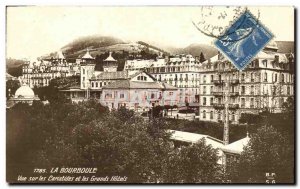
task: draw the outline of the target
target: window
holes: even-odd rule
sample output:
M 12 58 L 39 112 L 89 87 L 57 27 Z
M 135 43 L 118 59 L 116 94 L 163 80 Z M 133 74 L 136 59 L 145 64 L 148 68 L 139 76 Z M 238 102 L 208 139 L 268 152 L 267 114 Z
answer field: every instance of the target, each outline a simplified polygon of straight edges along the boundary
M 281 74 L 281 82 L 284 83 L 284 74 Z
M 267 73 L 264 74 L 265 78 L 264 76 L 264 81 L 267 82 L 267 77 L 268 77 Z
M 207 118 L 206 117 L 206 111 L 204 109 L 203 114 L 203 119 Z
M 96 88 L 98 88 L 98 82 L 96 82 Z
M 213 82 L 214 77 L 215 76 L 211 75 L 211 82 Z
M 102 82 L 100 82 L 100 87 L 102 87 Z
M 206 75 L 204 75 L 203 78 L 203 83 L 206 83 Z
M 124 97 L 124 93 L 120 93 L 120 98 L 123 99 Z
M 267 60 L 263 60 L 263 63 L 266 68 L 267 68 Z
M 206 86 L 203 86 L 203 94 L 206 94 Z
M 290 95 L 290 86 L 287 86 L 287 95 Z
M 245 81 L 245 74 L 243 72 L 241 75 L 241 81 Z
M 245 86 L 242 86 L 241 89 L 241 94 L 245 94 Z
M 235 114 L 233 112 L 232 117 L 232 121 L 235 121 Z
M 218 120 L 221 120 L 221 113 L 218 113 Z
M 172 94 L 173 96 L 173 92 L 169 92 L 170 97 Z
M 277 82 L 277 74 L 275 74 L 275 76 L 274 81 Z
M 84 75 L 85 73 L 85 69 L 83 67 L 82 71 Z
M 206 105 L 206 97 L 203 97 L 203 105 Z
M 154 99 L 155 98 L 155 94 L 153 93 L 151 93 L 151 99 Z
M 213 119 L 213 111 L 211 111 L 210 114 L 210 119 Z
M 211 86 L 210 88 L 210 92 L 212 95 L 213 91 L 213 86 Z
M 250 108 L 254 108 L 254 98 L 251 98 L 250 101 Z
M 254 82 L 254 73 L 251 73 L 251 82 Z
M 212 107 L 213 103 L 213 97 L 211 97 L 210 100 L 210 104 Z
M 251 93 L 253 96 L 254 92 L 254 86 L 252 84 L 251 89 Z
M 245 108 L 245 98 L 241 98 L 241 107 L 244 108 Z
M 106 93 L 105 96 L 105 98 L 112 98 L 112 93 Z
M 93 89 L 94 87 L 94 82 L 91 82 L 92 86 Z

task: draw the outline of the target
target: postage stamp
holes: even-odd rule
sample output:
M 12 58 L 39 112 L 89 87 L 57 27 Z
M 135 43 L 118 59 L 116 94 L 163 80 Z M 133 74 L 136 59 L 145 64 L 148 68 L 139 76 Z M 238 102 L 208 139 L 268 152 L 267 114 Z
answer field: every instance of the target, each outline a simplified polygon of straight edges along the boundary
M 216 46 L 239 70 L 243 70 L 260 51 L 273 37 L 273 34 L 269 31 L 247 10 L 233 23 L 231 27 L 230 26 L 223 36 L 215 41 Z

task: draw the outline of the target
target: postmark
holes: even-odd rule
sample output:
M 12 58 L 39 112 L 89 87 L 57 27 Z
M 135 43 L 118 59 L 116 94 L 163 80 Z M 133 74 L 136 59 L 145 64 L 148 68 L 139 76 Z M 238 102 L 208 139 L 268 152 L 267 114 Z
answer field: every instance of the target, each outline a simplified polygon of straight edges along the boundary
M 226 31 L 222 36 L 215 41 L 215 45 L 239 70 L 243 70 L 251 61 L 267 44 L 274 36 L 267 28 L 265 28 L 247 9 Z

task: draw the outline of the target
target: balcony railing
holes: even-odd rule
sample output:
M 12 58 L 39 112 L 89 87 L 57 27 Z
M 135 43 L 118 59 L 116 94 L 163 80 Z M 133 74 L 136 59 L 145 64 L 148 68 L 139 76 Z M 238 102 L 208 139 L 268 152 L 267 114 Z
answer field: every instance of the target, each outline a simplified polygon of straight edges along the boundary
M 231 82 L 230 83 L 233 85 L 235 85 L 239 83 L 239 79 L 233 79 L 229 81 Z
M 218 91 L 214 91 L 211 93 L 215 96 L 223 96 L 223 92 Z
M 238 96 L 239 94 L 239 92 L 230 92 L 230 94 L 229 92 L 230 96 Z
M 229 104 L 229 109 L 238 109 L 239 108 L 239 104 Z
M 218 103 L 213 103 L 213 107 L 216 109 L 224 109 L 224 104 Z
M 224 83 L 224 81 L 222 80 L 213 80 L 213 83 L 216 85 L 223 85 Z

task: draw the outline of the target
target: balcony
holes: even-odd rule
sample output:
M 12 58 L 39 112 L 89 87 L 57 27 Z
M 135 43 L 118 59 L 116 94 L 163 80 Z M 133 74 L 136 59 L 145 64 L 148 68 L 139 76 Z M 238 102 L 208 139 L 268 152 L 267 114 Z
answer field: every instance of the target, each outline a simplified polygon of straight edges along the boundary
M 213 107 L 216 109 L 224 109 L 224 104 L 218 103 L 213 103 Z
M 229 109 L 238 109 L 239 108 L 239 104 L 229 104 Z
M 215 91 L 214 91 L 211 93 L 215 96 L 223 96 L 223 92 Z
M 230 79 L 230 84 L 234 85 L 239 84 L 239 79 L 232 79 L 231 81 Z
M 224 81 L 222 80 L 213 80 L 213 83 L 216 85 L 223 85 L 224 83 Z
M 239 94 L 239 92 L 230 92 L 229 95 L 232 96 L 238 96 Z

